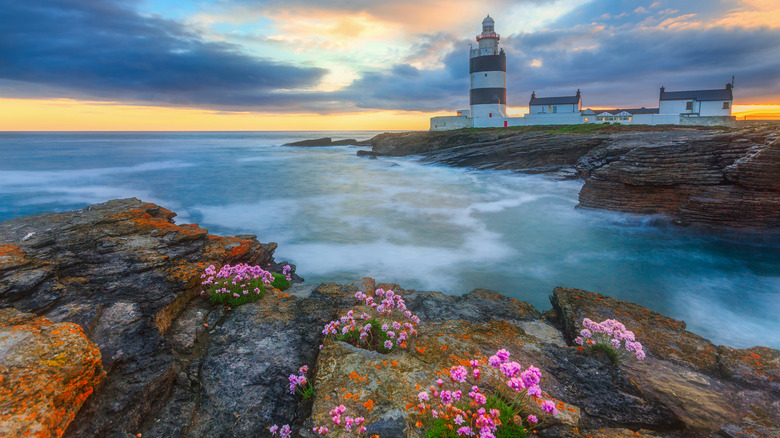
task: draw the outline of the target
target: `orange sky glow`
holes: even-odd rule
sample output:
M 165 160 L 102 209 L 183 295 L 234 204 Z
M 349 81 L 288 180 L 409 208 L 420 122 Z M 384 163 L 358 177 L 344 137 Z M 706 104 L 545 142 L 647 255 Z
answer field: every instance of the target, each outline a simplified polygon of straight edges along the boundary
M 330 115 L 310 114 L 268 114 L 248 112 L 225 112 L 200 109 L 126 105 L 120 103 L 88 102 L 66 99 L 42 100 L 28 99 L 0 99 L 0 131 L 263 131 L 328 130 L 428 130 L 430 116 L 452 115 L 445 111 L 435 113 L 404 111 L 371 111 Z M 780 120 L 780 104 L 757 105 L 747 104 L 734 104 L 732 113 L 739 120 L 752 120 L 765 119 Z M 508 109 L 509 116 L 521 116 L 529 111 L 527 107 L 512 107 Z

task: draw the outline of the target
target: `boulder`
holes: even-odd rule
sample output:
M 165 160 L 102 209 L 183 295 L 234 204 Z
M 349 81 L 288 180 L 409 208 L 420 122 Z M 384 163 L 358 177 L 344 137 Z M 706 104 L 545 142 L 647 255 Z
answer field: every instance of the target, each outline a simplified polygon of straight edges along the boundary
M 85 401 L 100 383 L 105 374 L 102 367 L 100 352 L 95 344 L 87 340 L 80 326 L 70 323 L 54 323 L 46 318 L 8 308 L 0 309 L 0 436 L 17 437 L 23 436 L 58 437 L 62 435 Z

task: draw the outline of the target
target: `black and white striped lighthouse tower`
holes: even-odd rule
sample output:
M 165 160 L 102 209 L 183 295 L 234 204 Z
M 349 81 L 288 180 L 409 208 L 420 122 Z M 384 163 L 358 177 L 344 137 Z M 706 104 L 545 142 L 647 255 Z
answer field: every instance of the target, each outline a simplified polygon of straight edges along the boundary
M 470 53 L 470 95 L 471 117 L 476 119 L 489 118 L 495 118 L 495 124 L 488 120 L 481 122 L 476 122 L 475 126 L 483 124 L 501 126 L 502 121 L 497 119 L 506 118 L 506 57 L 504 51 L 498 48 L 500 37 L 494 30 L 494 21 L 489 15 L 482 21 L 482 33 L 476 37 L 478 44 L 478 48 L 473 48 Z

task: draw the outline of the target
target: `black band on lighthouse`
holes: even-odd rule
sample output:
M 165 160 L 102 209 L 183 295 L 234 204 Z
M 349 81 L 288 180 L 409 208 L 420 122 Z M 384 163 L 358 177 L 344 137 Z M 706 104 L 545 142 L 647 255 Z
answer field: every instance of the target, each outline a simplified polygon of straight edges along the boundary
M 506 104 L 506 88 L 479 88 L 470 90 L 470 105 L 487 104 Z
M 482 72 L 497 71 L 506 72 L 506 57 L 503 53 L 499 55 L 488 55 L 475 57 L 470 59 L 470 73 Z

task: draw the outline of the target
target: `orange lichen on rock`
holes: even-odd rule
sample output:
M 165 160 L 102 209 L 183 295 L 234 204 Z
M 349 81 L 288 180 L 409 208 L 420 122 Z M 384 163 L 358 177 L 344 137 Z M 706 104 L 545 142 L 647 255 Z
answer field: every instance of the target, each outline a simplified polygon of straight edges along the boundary
M 46 318 L 24 313 L 9 308 L 0 310 L 0 347 L 4 352 L 0 359 L 0 436 L 61 437 L 81 406 L 104 376 L 100 353 L 95 344 L 89 342 L 80 326 L 70 323 L 55 324 Z

